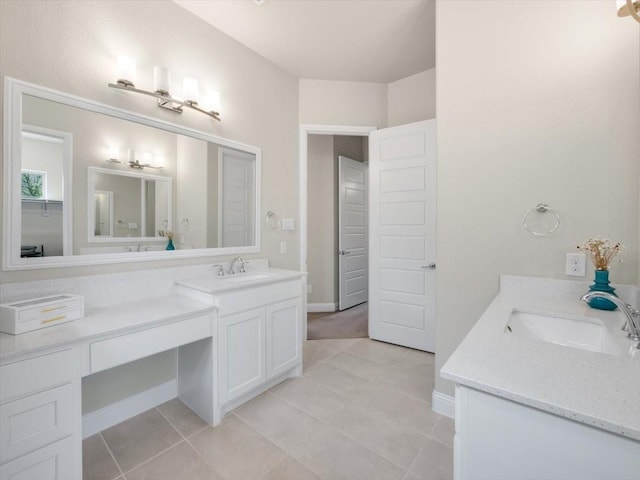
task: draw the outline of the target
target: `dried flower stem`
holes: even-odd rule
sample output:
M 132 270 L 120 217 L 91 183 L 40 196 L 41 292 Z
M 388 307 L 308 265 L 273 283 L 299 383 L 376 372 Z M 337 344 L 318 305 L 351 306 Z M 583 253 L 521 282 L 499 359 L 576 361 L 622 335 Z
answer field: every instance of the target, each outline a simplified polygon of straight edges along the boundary
M 608 270 L 610 262 L 624 247 L 620 242 L 613 243 L 607 239 L 595 238 L 597 239 L 589 239 L 582 245 L 577 246 L 578 250 L 588 253 L 597 270 Z

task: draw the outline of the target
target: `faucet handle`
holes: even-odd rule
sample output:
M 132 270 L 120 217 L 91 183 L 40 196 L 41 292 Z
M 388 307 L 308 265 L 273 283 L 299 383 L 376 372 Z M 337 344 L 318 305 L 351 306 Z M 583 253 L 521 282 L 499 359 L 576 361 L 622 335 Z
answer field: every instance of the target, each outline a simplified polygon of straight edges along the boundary
M 245 266 L 245 265 L 250 263 L 250 261 L 243 261 L 245 260 L 241 261 L 240 272 L 241 273 L 246 273 Z
M 216 264 L 212 265 L 212 268 L 218 268 L 219 270 L 217 275 L 222 277 L 223 276 L 225 275 L 224 269 L 223 265 L 219 264 Z

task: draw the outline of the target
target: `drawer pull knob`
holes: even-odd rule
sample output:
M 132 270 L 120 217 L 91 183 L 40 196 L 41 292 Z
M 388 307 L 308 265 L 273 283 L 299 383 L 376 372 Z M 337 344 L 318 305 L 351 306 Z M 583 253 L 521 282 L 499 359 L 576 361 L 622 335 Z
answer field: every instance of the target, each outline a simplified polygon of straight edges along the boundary
M 42 319 L 41 324 L 44 324 L 52 322 L 59 320 L 64 319 L 68 316 L 65 315 L 60 315 L 49 319 L 43 320 Z
M 65 305 L 62 305 L 58 306 L 41 309 L 41 313 L 46 313 L 57 310 L 67 308 L 67 306 Z

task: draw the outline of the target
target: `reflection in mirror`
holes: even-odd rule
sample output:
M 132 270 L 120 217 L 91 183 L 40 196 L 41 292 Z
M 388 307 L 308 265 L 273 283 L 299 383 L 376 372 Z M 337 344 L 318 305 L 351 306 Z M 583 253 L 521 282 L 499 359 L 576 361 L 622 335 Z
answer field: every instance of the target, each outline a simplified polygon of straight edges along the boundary
M 72 137 L 70 133 L 24 124 L 21 132 L 22 146 L 20 177 L 21 215 L 22 226 L 20 248 L 20 257 L 27 258 L 69 254 L 71 250 L 70 236 L 65 246 L 64 219 L 69 213 L 69 204 L 64 202 L 63 191 L 71 189 L 71 185 L 65 185 L 65 179 L 69 174 L 71 166 Z
M 165 242 L 165 231 L 171 230 L 172 182 L 171 177 L 164 177 L 135 172 L 119 171 L 89 167 L 89 208 L 89 242 L 120 241 L 128 242 L 133 238 L 140 240 Z M 83 252 L 90 253 L 86 248 Z
M 113 192 L 105 191 L 95 190 L 94 196 L 95 208 L 95 216 L 94 237 L 109 237 L 113 236 L 114 226 L 114 217 L 113 212 L 114 208 L 113 197 Z
M 5 119 L 8 124 L 8 149 L 12 153 L 5 178 L 5 188 L 10 194 L 5 209 L 4 265 L 13 269 L 74 264 L 110 263 L 103 253 L 158 252 L 152 258 L 259 252 L 259 221 L 260 149 L 210 135 L 11 79 L 4 79 L 10 95 L 12 109 Z M 173 232 L 177 252 L 165 252 L 167 231 Z M 112 261 L 124 261 L 131 256 L 122 255 Z

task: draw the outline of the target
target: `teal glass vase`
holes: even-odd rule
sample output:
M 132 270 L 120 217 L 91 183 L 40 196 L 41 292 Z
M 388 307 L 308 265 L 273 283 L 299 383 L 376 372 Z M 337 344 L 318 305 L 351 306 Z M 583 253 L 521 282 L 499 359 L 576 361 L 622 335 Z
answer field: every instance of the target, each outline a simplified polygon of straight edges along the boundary
M 174 247 L 173 240 L 171 239 L 169 239 L 166 248 L 166 250 L 175 250 L 175 245 Z
M 596 291 L 609 293 L 616 296 L 614 288 L 610 286 L 609 277 L 609 270 L 595 270 L 595 275 L 594 284 L 590 285 L 589 291 Z M 618 307 L 614 303 L 607 299 L 598 297 L 594 297 L 589 300 L 588 303 L 592 308 L 603 310 L 614 310 Z

